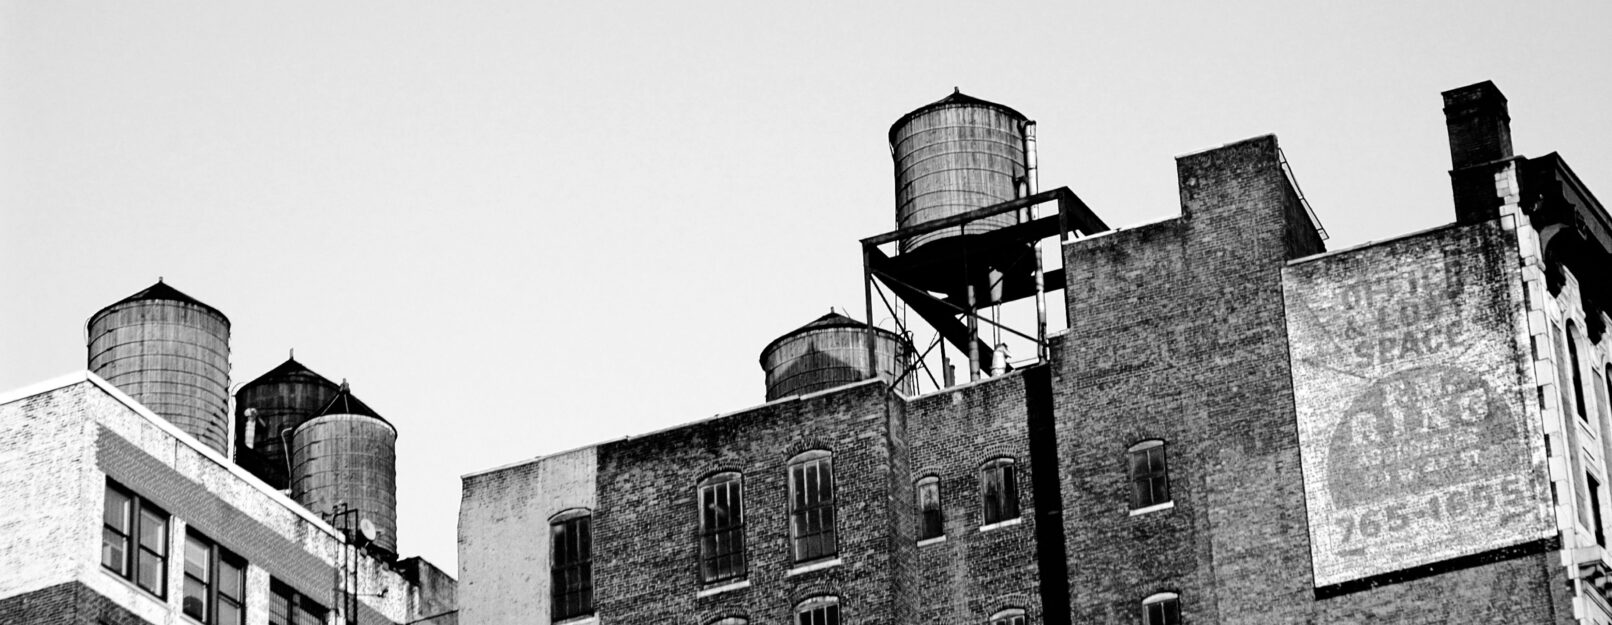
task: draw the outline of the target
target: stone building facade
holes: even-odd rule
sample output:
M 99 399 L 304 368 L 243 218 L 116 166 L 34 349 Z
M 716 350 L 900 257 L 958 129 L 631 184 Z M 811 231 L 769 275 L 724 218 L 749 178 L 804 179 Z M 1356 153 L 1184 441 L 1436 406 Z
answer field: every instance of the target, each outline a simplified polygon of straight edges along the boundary
M 85 371 L 0 396 L 0 485 L 8 504 L 0 512 L 0 623 L 106 625 L 243 623 L 249 625 L 334 623 L 451 625 L 456 622 L 453 578 L 423 560 L 383 561 L 349 545 L 344 533 L 94 375 Z M 357 609 L 344 607 L 355 594 Z

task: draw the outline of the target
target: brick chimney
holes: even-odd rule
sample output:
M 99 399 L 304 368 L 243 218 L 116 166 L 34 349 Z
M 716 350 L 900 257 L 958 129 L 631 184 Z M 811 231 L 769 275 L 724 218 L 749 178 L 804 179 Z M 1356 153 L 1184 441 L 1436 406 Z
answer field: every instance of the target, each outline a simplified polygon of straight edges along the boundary
M 1457 220 L 1466 223 L 1497 218 L 1500 200 L 1496 192 L 1493 175 L 1505 165 L 1496 163 L 1513 157 L 1509 115 L 1506 98 L 1491 81 L 1479 83 L 1444 92 L 1443 96 L 1452 164 L 1451 173 Z

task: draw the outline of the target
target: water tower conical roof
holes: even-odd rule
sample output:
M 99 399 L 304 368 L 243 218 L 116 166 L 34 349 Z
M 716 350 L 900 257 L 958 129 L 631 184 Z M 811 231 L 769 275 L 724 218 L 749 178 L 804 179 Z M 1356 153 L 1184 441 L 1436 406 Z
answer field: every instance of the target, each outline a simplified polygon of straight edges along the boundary
M 273 382 L 286 381 L 297 381 L 317 384 L 322 386 L 337 387 L 336 383 L 313 371 L 293 358 L 288 358 L 288 360 L 249 382 L 242 385 L 242 389 Z
M 964 94 L 958 89 L 954 88 L 954 92 L 946 97 L 918 108 L 900 117 L 889 129 L 888 138 L 890 144 L 894 145 L 898 141 L 896 137 L 898 130 L 914 118 L 939 108 L 968 106 L 996 108 L 1021 120 L 1028 120 L 1027 117 L 1013 108 Z
M 173 301 L 196 305 L 216 315 L 224 321 L 225 325 L 230 325 L 227 316 L 217 309 L 188 295 L 169 285 L 160 278 L 157 282 L 151 286 L 115 302 L 103 308 L 90 318 L 93 319 L 110 310 L 124 304 L 142 301 Z

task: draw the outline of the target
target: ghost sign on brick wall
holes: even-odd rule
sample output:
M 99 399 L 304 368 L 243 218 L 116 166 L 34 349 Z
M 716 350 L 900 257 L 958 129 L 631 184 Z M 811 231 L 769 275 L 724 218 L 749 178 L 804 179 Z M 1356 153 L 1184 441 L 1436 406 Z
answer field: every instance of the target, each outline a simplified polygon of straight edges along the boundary
M 1554 532 L 1549 512 L 1542 436 L 1524 414 L 1519 337 L 1520 301 L 1513 291 L 1515 256 L 1502 238 L 1508 234 L 1492 223 L 1444 229 L 1295 264 L 1283 273 L 1315 585 L 1319 587 L 1401 570 L 1539 539 Z

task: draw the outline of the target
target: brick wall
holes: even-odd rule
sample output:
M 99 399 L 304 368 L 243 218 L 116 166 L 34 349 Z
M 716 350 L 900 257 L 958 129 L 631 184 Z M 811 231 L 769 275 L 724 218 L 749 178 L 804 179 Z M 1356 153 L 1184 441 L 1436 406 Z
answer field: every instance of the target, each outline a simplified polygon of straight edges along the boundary
M 1035 472 L 1029 448 L 1029 420 L 1026 408 L 1026 376 L 1021 372 L 937 392 L 912 400 L 907 407 L 911 448 L 911 479 L 938 476 L 946 539 L 917 547 L 918 623 L 983 624 L 994 613 L 1005 608 L 1024 609 L 1031 623 L 1045 622 L 1040 594 L 1036 544 Z M 984 531 L 981 476 L 981 466 L 991 459 L 1014 458 L 1019 492 L 1020 522 Z M 914 506 L 909 496 L 907 508 Z
M 594 519 L 595 573 L 599 613 L 610 622 L 706 622 L 722 616 L 743 615 L 755 622 L 791 622 L 796 603 L 819 594 L 837 595 L 848 622 L 894 618 L 911 611 L 910 598 L 898 596 L 897 572 L 907 566 L 891 546 L 910 534 L 910 518 L 899 512 L 911 497 L 891 492 L 891 475 L 900 475 L 905 484 L 905 461 L 897 456 L 902 444 L 900 401 L 881 383 L 868 382 L 823 393 L 769 403 L 757 408 L 653 434 L 599 446 L 599 500 Z M 696 483 L 708 474 L 733 469 L 744 473 L 745 534 L 748 569 L 744 587 L 702 597 L 698 569 Z M 797 453 L 819 449 L 833 451 L 839 564 L 795 574 L 789 537 L 787 503 L 787 461 Z
M 151 621 L 144 620 L 92 589 L 78 582 L 67 582 L 24 593 L 0 598 L 0 623 L 39 625 L 147 625 Z

